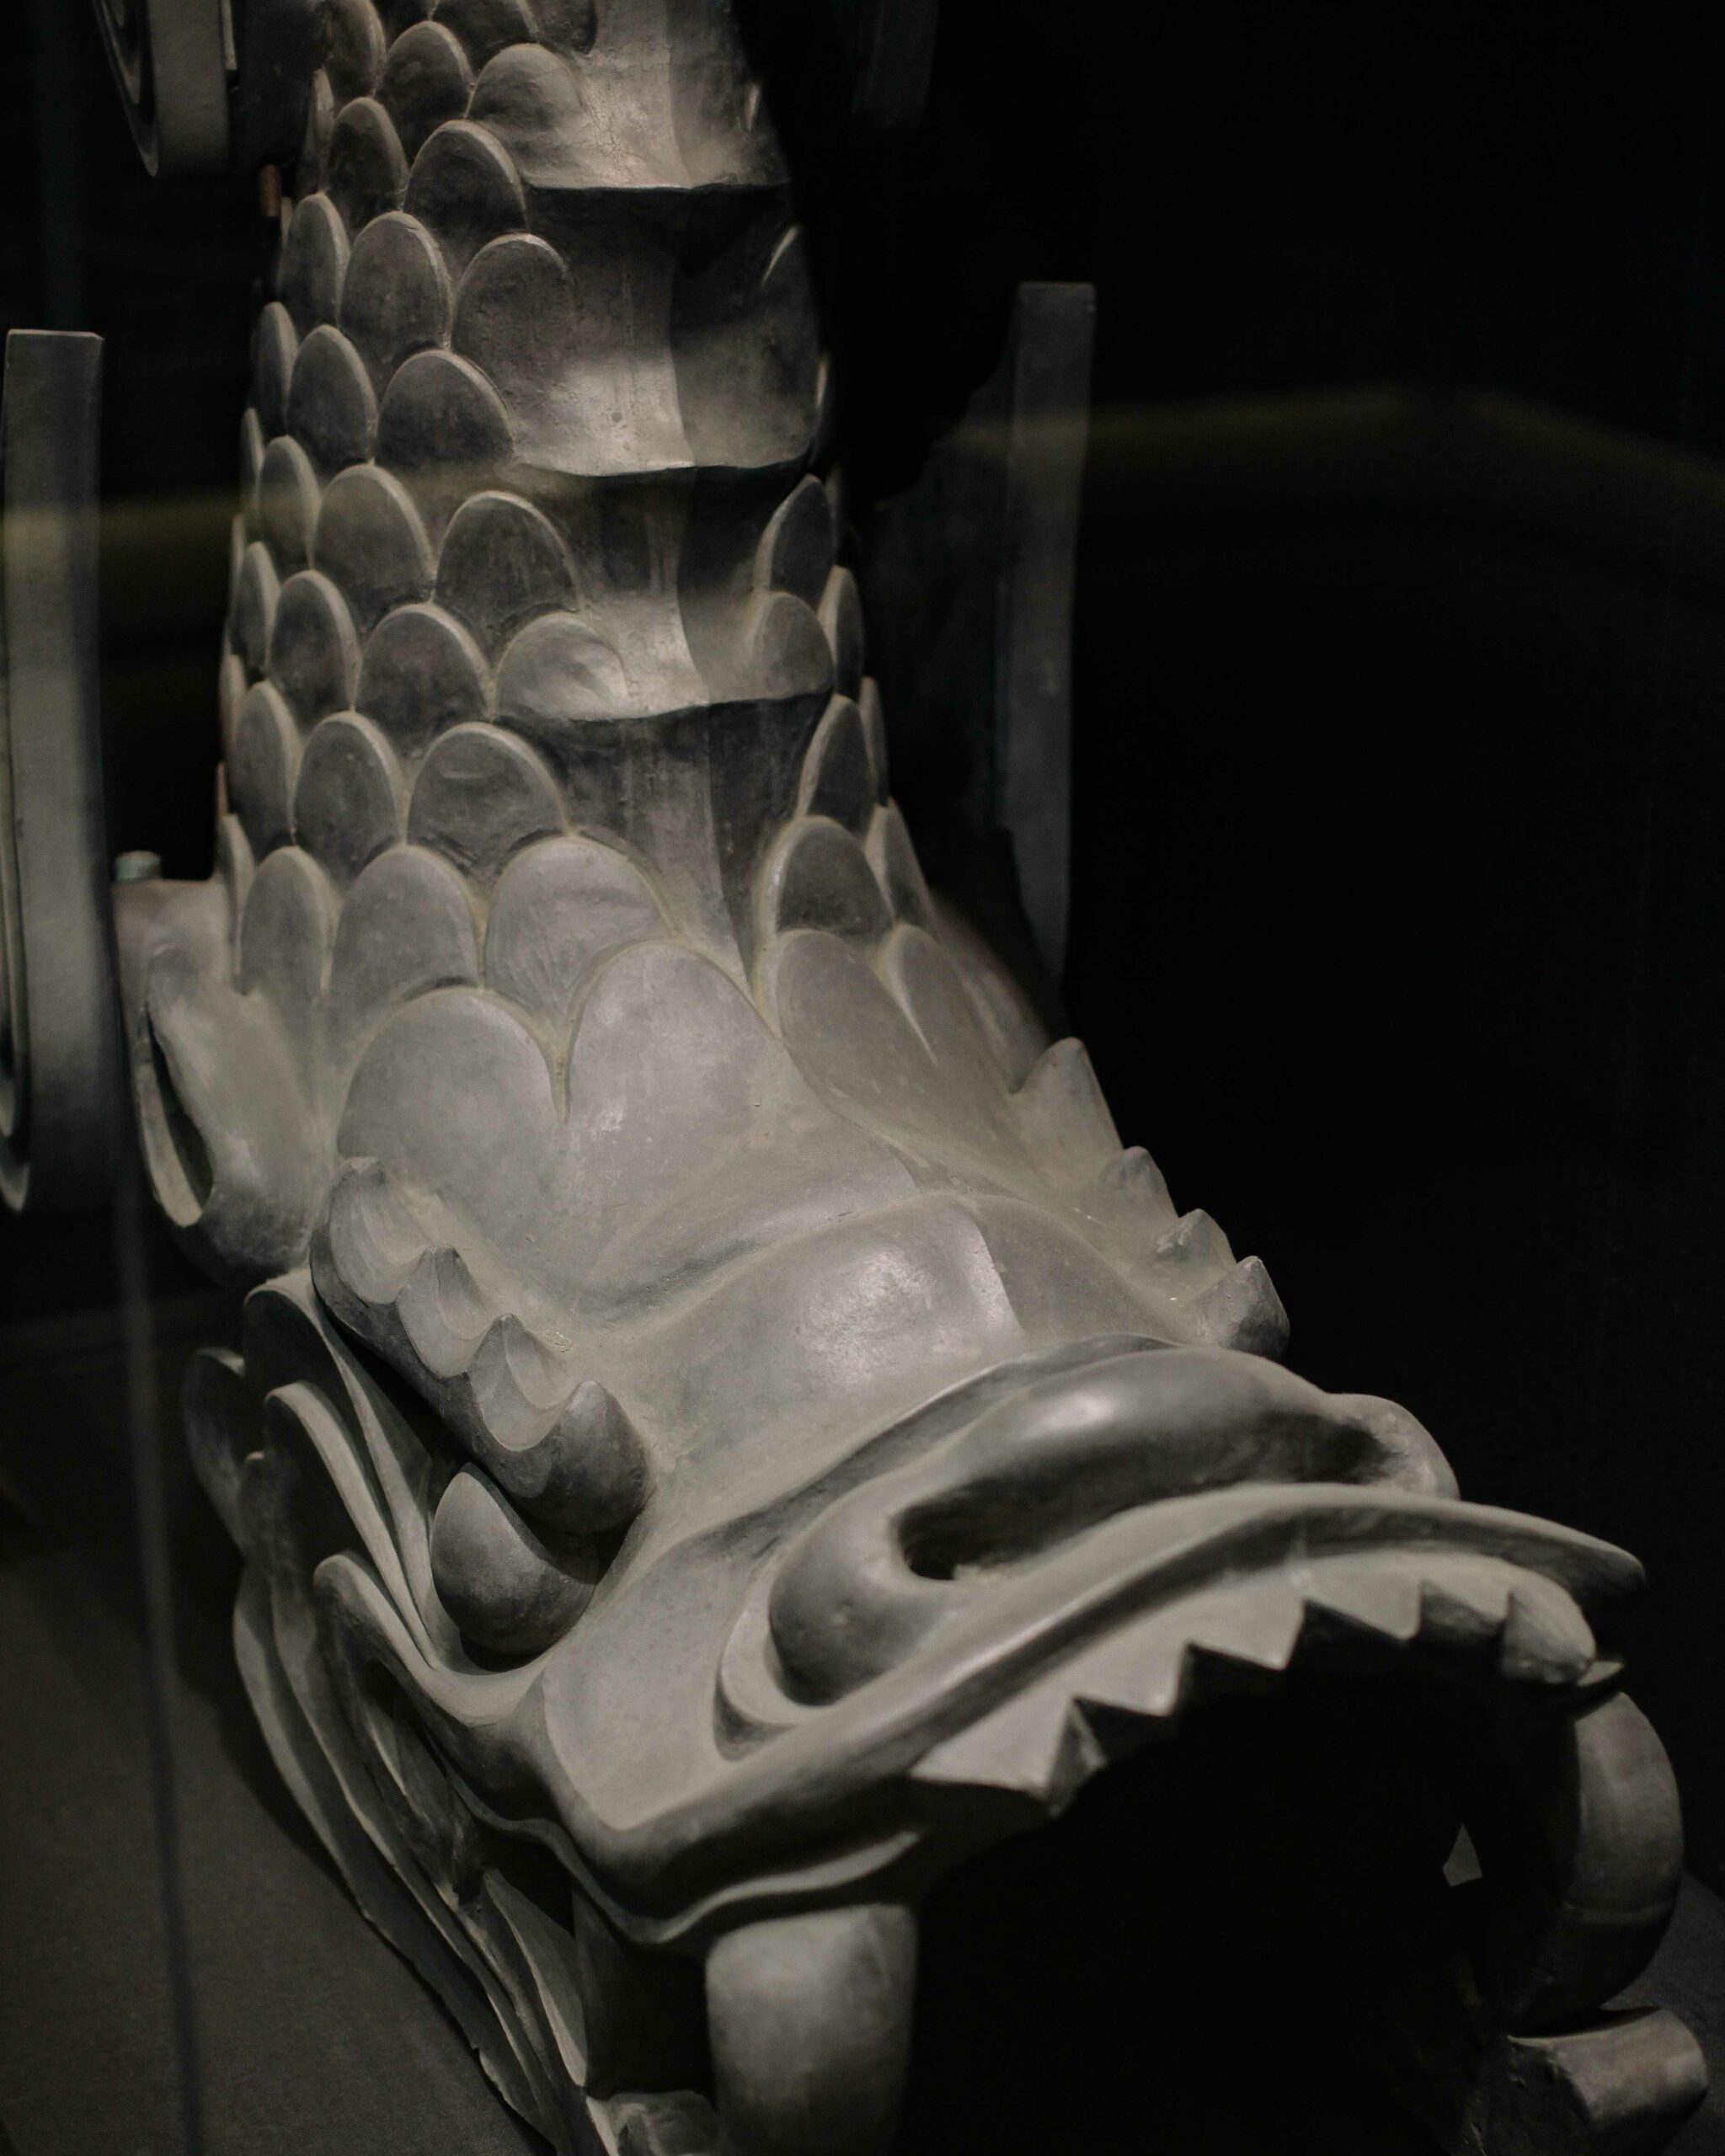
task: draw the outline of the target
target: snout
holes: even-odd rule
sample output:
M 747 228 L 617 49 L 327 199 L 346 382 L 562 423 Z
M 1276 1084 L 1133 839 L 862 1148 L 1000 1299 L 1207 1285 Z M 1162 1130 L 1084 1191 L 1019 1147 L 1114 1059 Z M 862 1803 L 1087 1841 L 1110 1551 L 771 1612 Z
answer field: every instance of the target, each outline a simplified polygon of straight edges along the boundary
M 1385 1400 L 1327 1395 L 1263 1358 L 1226 1350 L 1141 1349 L 1045 1380 L 1000 1403 L 935 1452 L 857 1491 L 824 1516 L 788 1552 L 770 1595 L 771 1631 L 781 1668 L 793 1694 L 806 1700 L 832 1700 L 898 1664 L 993 1590 L 1038 1569 L 1108 1524 L 1175 1500 L 1262 1484 L 1391 1487 L 1426 1497 L 1453 1497 L 1455 1481 L 1434 1442 L 1413 1417 Z

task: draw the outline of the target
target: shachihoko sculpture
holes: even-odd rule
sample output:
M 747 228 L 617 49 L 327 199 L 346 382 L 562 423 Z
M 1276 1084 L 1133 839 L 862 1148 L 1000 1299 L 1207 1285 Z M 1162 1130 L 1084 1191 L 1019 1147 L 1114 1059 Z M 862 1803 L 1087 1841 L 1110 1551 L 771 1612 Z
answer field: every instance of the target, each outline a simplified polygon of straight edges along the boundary
M 1268 1277 L 1119 1140 L 1081 1047 L 1048 1040 L 1007 974 L 946 932 L 887 786 L 883 720 L 830 478 L 834 414 L 786 169 L 726 0 L 252 0 L 246 126 L 298 126 L 272 293 L 258 322 L 221 696 L 225 779 L 216 876 L 118 891 L 126 1035 L 142 1142 L 158 1200 L 200 1259 L 248 1288 L 242 1347 L 195 1363 L 186 1422 L 200 1477 L 247 1560 L 235 1635 L 247 1684 L 280 1769 L 368 1916 L 420 1967 L 512 2104 L 559 2149 L 877 2156 L 892 2143 L 910 2040 L 921 1897 L 958 1864 L 1049 1818 L 1125 1754 L 1171 1758 L 1213 1701 L 1348 1680 L 1409 1701 L 1447 1810 L 1420 1857 L 1433 1885 L 1464 1822 L 1484 1876 L 1405 1951 L 1434 1956 L 1427 1988 L 1361 1973 L 1355 2040 L 1452 2150 L 1655 2148 L 1700 2095 L 1699 2055 L 1669 2015 L 1599 2013 L 1647 1960 L 1669 1913 L 1681 1850 L 1670 1774 L 1606 1647 L 1634 1563 L 1583 1534 L 1462 1502 L 1432 1438 L 1385 1400 L 1325 1395 L 1277 1365 L 1284 1321 Z M 108 23 L 147 152 L 184 84 L 139 48 L 152 18 L 110 4 Z

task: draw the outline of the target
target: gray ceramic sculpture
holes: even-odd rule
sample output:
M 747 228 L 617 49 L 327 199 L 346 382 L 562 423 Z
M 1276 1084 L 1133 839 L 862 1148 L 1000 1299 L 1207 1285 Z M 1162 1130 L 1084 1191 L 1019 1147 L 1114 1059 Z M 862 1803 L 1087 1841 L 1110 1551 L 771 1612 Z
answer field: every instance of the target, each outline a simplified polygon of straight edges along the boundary
M 1215 1704 L 1349 1677 L 1415 1702 L 1443 1814 L 1422 1860 L 1449 1913 L 1360 1976 L 1348 2040 L 1454 2152 L 1653 2148 L 1698 2099 L 1699 2055 L 1667 2015 L 1599 2013 L 1652 1952 L 1674 1895 L 1681 1848 L 1670 1774 L 1610 1649 L 1633 1561 L 1583 1534 L 1462 1502 L 1434 1440 L 1385 1400 L 1325 1395 L 1277 1364 L 1285 1322 L 1267 1276 L 1117 1135 L 1081 1047 L 1046 1038 L 1023 996 L 932 902 L 888 786 L 883 723 L 832 476 L 833 402 L 786 170 L 728 0 L 252 0 L 229 113 L 254 146 L 294 129 L 271 291 L 257 324 L 221 697 L 224 771 L 216 876 L 118 892 L 126 1033 L 142 1143 L 159 1204 L 203 1262 L 248 1289 L 241 1341 L 195 1364 L 186 1419 L 200 1477 L 245 1557 L 237 1653 L 279 1769 L 368 1916 L 424 1972 L 510 2102 L 560 2151 L 882 2156 L 895 2137 L 917 1983 L 919 1905 L 953 1868 L 1051 1819 L 1129 1754 L 1171 1760 Z M 213 109 L 178 82 L 156 5 L 108 18 L 147 149 L 173 111 Z M 1464 1822 L 1483 1877 L 1446 1890 L 1442 1867 Z

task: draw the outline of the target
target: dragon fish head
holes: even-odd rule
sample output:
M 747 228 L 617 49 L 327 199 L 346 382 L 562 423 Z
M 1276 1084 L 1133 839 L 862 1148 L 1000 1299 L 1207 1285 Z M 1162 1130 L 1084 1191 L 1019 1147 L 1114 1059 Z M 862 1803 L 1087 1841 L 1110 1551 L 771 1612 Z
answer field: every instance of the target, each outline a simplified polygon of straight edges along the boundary
M 1599 1641 L 1639 1577 L 1632 1560 L 1583 1535 L 1460 1501 L 1441 1452 L 1413 1417 L 1382 1399 L 1326 1394 L 1279 1366 L 1280 1304 L 1204 1214 L 1177 1215 L 1147 1155 L 1120 1147 L 1081 1048 L 1046 1043 L 1002 977 L 883 897 L 866 930 L 769 926 L 746 973 L 672 935 L 647 871 L 588 836 L 536 838 L 498 877 L 466 979 L 346 1010 L 351 887 L 325 951 L 300 969 L 233 968 L 233 909 L 216 883 L 147 893 L 130 942 L 141 1121 L 163 1198 L 231 1241 L 272 1199 L 257 1167 L 295 1129 L 302 1251 L 248 1295 L 241 1352 L 210 1351 L 192 1369 L 187 1417 L 201 1476 L 249 1561 L 237 1622 L 246 1678 L 278 1759 L 363 1903 L 451 1999 L 512 2102 L 568 2148 L 593 2125 L 617 2147 L 718 2146 L 815 2153 L 886 2147 L 911 2042 L 919 1905 L 955 1866 L 1063 1811 L 1100 1769 L 1178 1737 L 1220 1701 L 1360 1674 L 1419 1705 L 1431 1776 L 1505 1882 L 1479 1962 L 1515 2025 L 1582 2018 L 1640 1967 L 1669 1908 L 1678 1852 L 1668 1769 Z M 271 1083 L 232 1090 L 245 1041 L 270 1043 Z M 404 846 L 366 874 L 443 873 Z M 831 852 L 860 873 L 869 854 L 838 825 Z

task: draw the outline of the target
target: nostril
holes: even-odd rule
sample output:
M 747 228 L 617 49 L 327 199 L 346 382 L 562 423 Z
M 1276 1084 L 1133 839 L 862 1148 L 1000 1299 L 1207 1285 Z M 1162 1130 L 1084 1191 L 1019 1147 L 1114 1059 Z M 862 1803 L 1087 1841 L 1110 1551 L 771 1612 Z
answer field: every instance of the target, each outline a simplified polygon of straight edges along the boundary
M 1391 1480 L 1403 1455 L 1383 1434 L 1383 1403 L 1338 1404 L 1311 1385 L 1260 1358 L 1219 1349 L 1141 1349 L 1038 1382 L 997 1402 L 946 1444 L 842 1499 L 788 1551 L 770 1594 L 771 1635 L 791 1696 L 805 1702 L 833 1698 L 895 1665 L 975 1598 L 969 1590 L 1027 1576 L 1087 1534 L 1130 1514 L 1154 1542 L 1148 1514 L 1165 1502 L 1255 1486 L 1369 1485 Z
M 900 1545 L 904 1561 L 912 1573 L 929 1581 L 949 1582 L 1035 1558 L 1121 1511 L 1148 1501 L 1138 1486 L 1141 1480 L 1098 1470 L 1080 1460 L 1066 1465 L 1065 1472 L 1003 1488 L 980 1483 L 936 1498 L 907 1513 L 900 1522 Z
M 972 1569 L 984 1549 L 999 1554 L 1023 1540 L 1023 1522 L 1001 1519 L 991 1523 L 978 1518 L 964 1504 L 945 1502 L 921 1508 L 905 1516 L 900 1524 L 900 1547 L 905 1563 L 916 1576 L 935 1582 L 953 1582 Z

